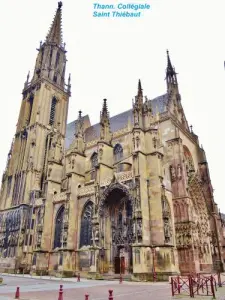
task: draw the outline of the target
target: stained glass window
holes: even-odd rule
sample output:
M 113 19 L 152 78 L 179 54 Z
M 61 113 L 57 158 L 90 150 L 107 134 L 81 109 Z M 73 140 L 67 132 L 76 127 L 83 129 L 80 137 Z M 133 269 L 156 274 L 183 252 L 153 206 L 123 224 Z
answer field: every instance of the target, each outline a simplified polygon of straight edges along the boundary
M 93 203 L 89 201 L 85 206 L 83 212 L 81 219 L 81 223 L 80 238 L 80 247 L 85 246 L 91 245 L 92 243 L 92 225 L 93 207 Z
M 115 162 L 116 162 L 120 161 L 123 157 L 123 149 L 121 145 L 120 144 L 116 144 L 114 148 L 114 158 Z
M 98 155 L 95 151 L 95 154 L 94 152 L 91 158 L 91 167 L 94 168 L 98 165 Z
M 64 209 L 64 206 L 61 206 L 56 216 L 55 222 L 55 226 L 54 243 L 54 249 L 56 248 L 60 248 L 62 245 L 63 226 Z

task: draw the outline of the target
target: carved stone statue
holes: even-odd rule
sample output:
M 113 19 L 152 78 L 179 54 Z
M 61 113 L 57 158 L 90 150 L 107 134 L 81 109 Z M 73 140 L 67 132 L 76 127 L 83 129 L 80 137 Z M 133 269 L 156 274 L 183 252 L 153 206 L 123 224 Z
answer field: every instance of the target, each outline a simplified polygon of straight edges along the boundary
M 98 243 L 99 239 L 99 226 L 97 223 L 94 227 L 93 234 L 95 243 Z
M 177 169 L 177 176 L 179 180 L 182 178 L 182 173 L 181 166 L 182 165 L 178 164 Z
M 48 171 L 48 177 L 52 176 L 51 175 L 52 168 L 49 168 Z
M 41 233 L 37 233 L 36 238 L 36 244 L 38 248 L 41 244 L 41 240 L 42 234 Z
M 67 242 L 68 232 L 65 230 L 64 229 L 63 236 L 63 243 L 66 243 Z
M 73 170 L 75 165 L 75 161 L 74 157 L 71 161 L 71 167 Z
M 67 205 L 65 208 L 63 221 L 64 225 L 64 228 L 68 228 L 69 222 L 69 208 Z
M 116 238 L 116 230 L 114 226 L 112 228 L 112 242 L 115 242 Z
M 137 221 L 137 235 L 138 237 L 142 237 L 142 221 L 143 220 L 139 219 Z
M 172 232 L 169 220 L 164 220 L 164 228 L 165 242 L 168 243 L 171 241 Z
M 176 171 L 174 167 L 172 166 L 170 166 L 170 170 L 171 180 L 172 182 L 176 181 Z
M 100 187 L 98 183 L 95 185 L 95 194 L 96 204 L 98 204 L 100 200 Z
M 21 234 L 19 238 L 19 246 L 23 246 L 24 242 L 24 236 Z
M 139 136 L 136 136 L 136 146 L 138 149 L 140 144 L 140 140 Z
M 103 154 L 103 149 L 100 149 L 98 152 L 99 156 L 99 160 L 102 160 Z

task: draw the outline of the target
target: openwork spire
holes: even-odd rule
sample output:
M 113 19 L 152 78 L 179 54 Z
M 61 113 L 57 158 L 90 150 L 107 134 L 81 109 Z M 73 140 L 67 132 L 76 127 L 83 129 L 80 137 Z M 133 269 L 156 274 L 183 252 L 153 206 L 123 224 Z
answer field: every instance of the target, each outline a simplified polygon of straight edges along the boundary
M 166 75 L 167 83 L 170 83 L 177 84 L 176 74 L 175 70 L 172 65 L 170 58 L 169 52 L 167 49 L 167 62 Z
M 46 38 L 46 42 L 50 43 L 54 43 L 58 45 L 61 45 L 63 41 L 62 36 L 62 1 L 58 2 L 58 7 L 55 15 L 51 26 Z

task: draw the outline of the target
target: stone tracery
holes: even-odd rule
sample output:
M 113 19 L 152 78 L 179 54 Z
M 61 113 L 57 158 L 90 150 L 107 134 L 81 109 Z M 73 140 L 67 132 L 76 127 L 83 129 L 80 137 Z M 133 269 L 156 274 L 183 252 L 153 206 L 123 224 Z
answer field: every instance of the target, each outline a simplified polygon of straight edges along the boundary
M 92 225 L 93 211 L 94 207 L 93 202 L 89 201 L 85 204 L 81 218 L 80 240 L 80 247 L 87 246 L 89 246 L 93 244 L 92 231 Z M 97 234 L 95 230 L 94 236 L 96 239 Z

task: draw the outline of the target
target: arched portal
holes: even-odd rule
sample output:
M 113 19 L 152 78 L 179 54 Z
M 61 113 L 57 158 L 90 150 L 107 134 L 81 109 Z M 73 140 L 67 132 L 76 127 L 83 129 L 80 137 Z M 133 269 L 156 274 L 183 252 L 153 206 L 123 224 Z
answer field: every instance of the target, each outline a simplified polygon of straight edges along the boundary
M 59 209 L 56 216 L 55 221 L 55 226 L 54 243 L 54 249 L 57 248 L 61 248 L 62 244 L 63 226 L 64 211 L 65 209 L 63 205 L 59 208 Z
M 118 183 L 113 184 L 104 192 L 100 202 L 100 230 L 103 234 L 103 245 L 104 249 L 109 250 L 106 252 L 108 264 L 110 265 L 113 272 L 117 274 L 122 273 L 128 273 L 132 272 L 132 268 L 133 264 L 132 259 L 132 244 L 134 240 L 133 227 L 133 200 L 128 190 L 122 185 Z

